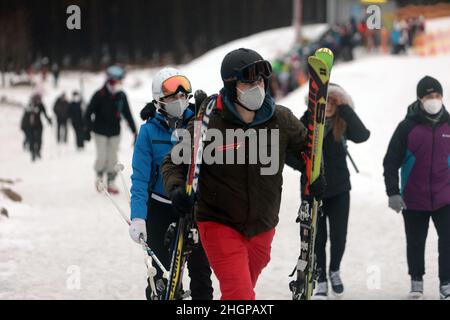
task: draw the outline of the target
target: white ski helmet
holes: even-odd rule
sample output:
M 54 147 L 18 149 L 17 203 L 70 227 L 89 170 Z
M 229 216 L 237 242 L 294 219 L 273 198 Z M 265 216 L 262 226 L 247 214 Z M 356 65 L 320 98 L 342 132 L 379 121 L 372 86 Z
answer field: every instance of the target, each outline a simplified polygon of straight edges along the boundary
M 166 96 L 166 95 L 163 91 L 162 87 L 165 81 L 173 77 L 177 76 L 181 76 L 185 78 L 189 84 L 189 87 L 190 87 L 190 83 L 186 76 L 184 75 L 178 70 L 174 68 L 170 67 L 167 67 L 162 69 L 154 76 L 152 84 L 152 93 L 153 99 L 157 102 L 159 102 L 162 98 Z M 192 92 L 192 89 L 188 87 L 188 90 L 185 90 L 188 94 Z

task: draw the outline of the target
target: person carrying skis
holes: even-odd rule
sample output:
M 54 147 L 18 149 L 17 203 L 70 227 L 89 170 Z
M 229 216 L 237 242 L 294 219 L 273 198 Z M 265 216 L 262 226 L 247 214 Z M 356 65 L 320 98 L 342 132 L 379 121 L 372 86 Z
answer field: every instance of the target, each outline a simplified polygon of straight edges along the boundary
M 115 66 L 111 66 L 106 71 L 107 78 L 106 82 L 102 88 L 95 92 L 88 106 L 84 116 L 85 130 L 88 136 L 90 131 L 95 132 L 96 154 L 96 159 L 94 167 L 97 175 L 96 186 L 98 191 L 100 191 L 105 173 L 107 176 L 107 189 L 109 193 L 116 194 L 119 192 L 114 182 L 117 174 L 114 168 L 117 163 L 121 129 L 120 123 L 122 116 L 125 118 L 133 134 L 136 136 L 136 127 L 131 113 L 126 94 L 122 90 L 122 80 L 124 79 L 125 73 L 121 67 Z M 94 116 L 94 121 L 91 117 Z
M 57 143 L 67 143 L 67 122 L 69 118 L 69 102 L 67 101 L 66 94 L 62 93 L 57 99 L 54 105 L 53 110 L 56 116 L 57 122 Z
M 438 235 L 440 293 L 441 299 L 450 299 L 450 147 L 450 116 L 443 104 L 443 88 L 437 79 L 425 75 L 417 84 L 417 100 L 410 105 L 405 118 L 397 127 L 391 139 L 383 162 L 384 170 L 384 176 L 389 207 L 398 213 L 402 210 L 406 234 L 408 267 L 411 280 L 410 299 L 422 299 L 424 289 L 423 276 L 425 272 L 425 246 L 429 225 L 430 217 L 433 221 Z M 401 172 L 401 180 L 399 189 L 399 168 Z
M 326 299 L 328 295 L 328 287 L 326 263 L 326 245 L 328 238 L 327 221 L 328 219 L 331 246 L 329 274 L 332 290 L 335 295 L 340 296 L 344 293 L 344 288 L 340 273 L 340 266 L 345 249 L 350 205 L 350 174 L 346 163 L 347 151 L 346 140 L 361 143 L 367 140 L 370 134 L 354 110 L 352 99 L 342 87 L 331 82 L 328 87 L 328 93 L 324 139 L 323 144 L 323 161 L 325 177 L 327 184 L 322 201 L 322 215 L 318 216 L 316 245 L 315 250 L 317 257 L 318 283 L 314 295 L 314 299 Z M 298 161 L 293 155 L 289 155 L 286 163 L 296 169 Z M 308 113 L 306 111 L 301 120 L 306 125 Z M 302 175 L 302 186 L 304 179 Z
M 175 129 L 185 128 L 188 122 L 194 115 L 194 105 L 189 103 L 192 90 L 190 82 L 184 75 L 174 68 L 164 68 L 155 75 L 152 86 L 153 102 L 147 105 L 141 112 L 141 117 L 147 122 L 141 126 L 135 146 L 132 164 L 133 168 L 131 194 L 131 224 L 129 230 L 131 238 L 139 244 L 141 236 L 147 242 L 164 266 L 169 266 L 171 259 L 171 254 L 165 242 L 165 235 L 170 225 L 178 220 L 179 214 L 172 206 L 171 202 L 163 188 L 162 177 L 160 170 L 163 158 L 169 153 L 176 142 L 172 137 Z M 210 300 L 214 297 L 211 279 L 211 271 L 208 260 L 200 243 L 193 250 L 188 260 L 189 275 L 191 279 L 190 285 L 192 300 Z M 162 295 L 167 284 L 163 280 L 161 270 L 155 265 L 158 271 L 155 281 L 158 295 Z M 153 299 L 149 285 L 146 290 L 147 299 Z
M 36 93 L 37 94 L 33 94 L 28 105 L 25 110 L 24 114 L 21 121 L 21 130 L 25 133 L 26 137 L 27 144 L 31 153 L 33 163 L 37 158 L 41 158 L 42 136 L 43 129 L 43 125 L 41 119 L 41 115 L 43 114 L 47 120 L 50 126 L 53 122 L 46 112 L 45 107 L 42 102 L 42 98 L 40 94 Z
M 219 281 L 223 300 L 251 300 L 256 298 L 254 290 L 258 278 L 263 269 L 270 261 L 271 244 L 275 233 L 281 200 L 282 176 L 286 151 L 289 150 L 301 157 L 301 152 L 306 150 L 306 129 L 288 108 L 278 105 L 267 92 L 272 70 L 270 63 L 262 58 L 260 54 L 250 49 L 241 48 L 232 51 L 224 57 L 221 67 L 221 75 L 224 86 L 219 95 L 213 95 L 204 101 L 201 108 L 214 104 L 214 109 L 209 119 L 209 130 L 218 131 L 225 137 L 227 132 L 234 132 L 251 129 L 242 140 L 235 136 L 233 143 L 214 148 L 215 153 L 227 158 L 235 158 L 241 151 L 245 152 L 244 163 L 233 164 L 216 162 L 211 164 L 204 161 L 201 166 L 195 209 L 195 216 L 201 240 L 209 261 Z M 161 171 L 166 192 L 170 197 L 175 208 L 182 214 L 190 214 L 194 199 L 187 195 L 185 188 L 187 164 L 175 164 L 170 153 L 163 161 Z M 278 165 L 272 173 L 263 172 L 268 167 L 259 158 L 255 163 L 250 160 L 254 155 L 249 149 L 250 145 L 249 140 L 253 134 L 261 141 L 251 146 L 258 148 L 255 152 L 268 154 L 279 159 Z M 311 195 L 320 198 L 324 188 L 324 180 L 321 175 L 311 186 Z M 261 136 L 268 133 L 276 137 L 274 142 L 265 143 Z M 188 127 L 192 137 L 193 120 Z M 183 141 L 187 148 L 191 148 L 190 141 Z M 205 142 L 205 150 L 210 146 L 210 142 Z

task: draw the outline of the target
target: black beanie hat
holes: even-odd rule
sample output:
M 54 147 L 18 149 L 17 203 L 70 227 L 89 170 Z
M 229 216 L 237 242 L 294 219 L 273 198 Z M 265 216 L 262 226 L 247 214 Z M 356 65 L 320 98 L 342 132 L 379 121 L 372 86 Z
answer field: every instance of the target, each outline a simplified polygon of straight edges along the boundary
M 443 91 L 442 87 L 440 83 L 437 79 L 434 78 L 429 76 L 426 76 L 420 80 L 417 86 L 417 97 L 420 99 L 429 94 L 435 92 L 440 94 L 443 95 Z

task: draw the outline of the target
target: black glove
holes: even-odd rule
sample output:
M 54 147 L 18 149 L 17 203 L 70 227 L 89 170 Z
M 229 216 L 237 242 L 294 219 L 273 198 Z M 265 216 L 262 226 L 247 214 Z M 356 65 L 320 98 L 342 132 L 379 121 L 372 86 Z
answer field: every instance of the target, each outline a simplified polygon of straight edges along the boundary
M 317 200 L 318 201 L 322 199 L 325 191 L 326 185 L 326 181 L 323 175 L 321 173 L 316 180 L 309 186 L 309 195 L 305 197 L 304 192 L 302 198 L 309 201 L 313 199 L 313 198 Z M 305 181 L 306 179 L 304 175 L 302 175 L 302 183 L 303 187 L 305 185 Z
M 193 196 L 189 196 L 186 192 L 184 187 L 179 186 L 175 186 L 177 187 L 174 187 L 170 195 L 170 197 L 172 201 L 172 205 L 175 211 L 183 218 L 192 214 L 192 212 L 194 204 L 194 200 Z
M 207 94 L 204 91 L 200 90 L 196 90 L 194 94 L 195 104 L 195 112 L 198 113 L 200 107 L 203 101 L 207 98 Z

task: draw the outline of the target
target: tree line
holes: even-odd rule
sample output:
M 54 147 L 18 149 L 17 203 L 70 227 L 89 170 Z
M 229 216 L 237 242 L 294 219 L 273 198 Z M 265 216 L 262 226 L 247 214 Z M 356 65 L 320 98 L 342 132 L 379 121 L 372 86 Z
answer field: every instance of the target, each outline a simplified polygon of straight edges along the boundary
M 3 70 L 25 68 L 43 57 L 48 57 L 51 62 L 55 62 L 66 68 L 83 68 L 96 69 L 111 63 L 116 63 L 158 65 L 166 63 L 182 63 L 200 55 L 210 49 L 229 41 L 261 31 L 290 25 L 292 21 L 292 0 L 125 0 L 0 0 L 0 66 Z M 326 22 L 326 0 L 318 1 L 303 1 L 303 22 Z M 78 5 L 81 11 L 81 30 L 67 30 L 66 23 L 69 16 L 66 11 L 69 5 Z

